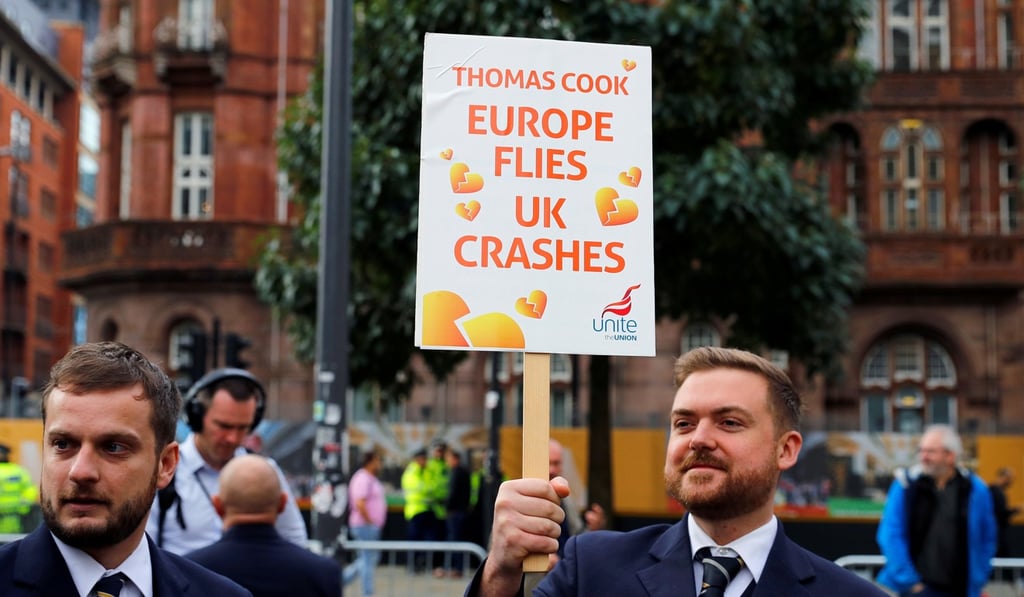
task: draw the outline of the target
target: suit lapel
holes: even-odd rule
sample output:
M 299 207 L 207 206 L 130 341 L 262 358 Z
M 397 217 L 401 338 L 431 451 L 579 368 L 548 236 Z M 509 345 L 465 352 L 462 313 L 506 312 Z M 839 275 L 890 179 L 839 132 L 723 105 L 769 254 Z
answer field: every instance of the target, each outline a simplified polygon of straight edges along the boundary
M 14 583 L 38 588 L 38 593 L 44 595 L 76 595 L 77 591 L 69 570 L 47 527 L 42 525 L 25 537 L 19 546 L 13 573 Z
M 810 597 L 810 593 L 804 584 L 815 576 L 815 571 L 811 563 L 801 550 L 785 536 L 782 526 L 781 521 L 778 526 L 778 530 L 765 567 L 755 587 L 753 595 L 757 597 L 773 597 L 784 594 L 788 597 Z
M 652 546 L 648 553 L 658 562 L 637 572 L 638 579 L 652 597 L 694 597 L 695 583 L 689 538 L 685 516 L 680 522 L 669 528 Z
M 189 589 L 189 581 L 176 564 L 163 550 L 157 547 L 147 534 L 146 539 L 149 543 L 153 580 L 154 597 L 168 597 L 187 594 Z

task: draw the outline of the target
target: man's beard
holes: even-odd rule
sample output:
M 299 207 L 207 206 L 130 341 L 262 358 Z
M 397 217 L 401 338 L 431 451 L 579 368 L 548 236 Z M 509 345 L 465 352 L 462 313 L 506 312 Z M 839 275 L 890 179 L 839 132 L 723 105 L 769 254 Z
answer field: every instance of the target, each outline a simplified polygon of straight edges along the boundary
M 124 540 L 134 532 L 148 515 L 156 493 L 157 474 L 155 470 L 148 487 L 145 491 L 114 508 L 109 499 L 100 499 L 108 508 L 112 508 L 107 524 L 101 527 L 91 526 L 64 526 L 59 519 L 58 510 L 45 491 L 41 491 L 41 509 L 45 524 L 56 537 L 66 544 L 79 549 L 85 550 L 112 546 Z M 56 497 L 59 503 L 77 498 L 94 497 L 86 492 L 77 493 L 66 493 Z
M 727 464 L 703 452 L 694 452 L 687 457 L 679 468 L 668 472 L 665 479 L 666 492 L 693 514 L 708 520 L 725 520 L 750 513 L 772 501 L 778 478 L 778 472 L 770 461 L 758 467 L 741 473 L 733 472 Z M 697 470 L 684 473 L 697 464 L 705 464 L 719 468 L 718 472 Z M 718 486 L 712 489 L 710 475 L 725 475 L 724 479 L 715 482 Z M 685 490 L 683 480 L 685 475 L 689 475 Z

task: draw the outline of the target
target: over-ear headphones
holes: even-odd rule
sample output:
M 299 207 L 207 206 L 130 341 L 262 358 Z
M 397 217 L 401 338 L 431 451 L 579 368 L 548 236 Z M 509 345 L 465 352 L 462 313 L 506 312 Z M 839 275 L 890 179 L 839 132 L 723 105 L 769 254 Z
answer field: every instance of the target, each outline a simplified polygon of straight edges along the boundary
M 256 408 L 251 429 L 255 429 L 262 419 L 265 410 L 266 400 L 266 393 L 260 381 L 251 373 L 244 369 L 227 367 L 214 370 L 207 373 L 194 383 L 188 391 L 184 399 L 184 412 L 186 421 L 190 429 L 197 433 L 201 431 L 206 410 L 206 406 L 200 398 L 201 394 L 209 388 L 229 380 L 242 380 L 252 385 L 255 391 L 256 399 Z

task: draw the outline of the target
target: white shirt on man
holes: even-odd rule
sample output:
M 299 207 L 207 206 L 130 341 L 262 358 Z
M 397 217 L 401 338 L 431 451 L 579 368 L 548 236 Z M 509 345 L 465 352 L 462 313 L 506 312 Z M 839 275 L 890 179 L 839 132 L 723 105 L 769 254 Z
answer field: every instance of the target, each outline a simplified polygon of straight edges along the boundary
M 728 544 L 719 546 L 698 526 L 693 516 L 688 516 L 687 521 L 693 560 L 696 594 L 699 594 L 703 573 L 703 565 L 695 559 L 697 551 L 704 547 L 729 547 L 742 557 L 745 565 L 725 590 L 724 597 L 741 597 L 752 580 L 759 580 L 764 569 L 778 530 L 778 519 L 774 516 L 764 525 Z
M 166 511 L 164 522 L 162 548 L 179 555 L 183 555 L 216 542 L 223 534 L 223 523 L 212 503 L 212 498 L 219 490 L 219 472 L 208 465 L 198 451 L 193 432 L 180 445 L 180 457 L 174 480 L 175 488 L 182 505 L 182 513 L 186 528 L 182 529 L 177 520 L 177 502 Z M 274 461 L 268 459 L 277 471 L 283 489 L 288 495 L 285 509 L 277 518 L 276 529 L 286 539 L 304 548 L 308 548 L 308 536 L 305 523 L 283 473 Z M 147 524 L 146 531 L 154 541 L 158 541 L 159 505 L 157 497 L 154 501 Z M 234 456 L 246 454 L 245 448 L 239 448 Z
M 54 536 L 54 540 L 64 559 L 76 588 L 78 597 L 89 597 L 95 584 L 104 576 L 108 576 L 120 572 L 128 578 L 121 590 L 119 597 L 153 597 L 153 575 L 148 542 L 144 538 L 124 562 L 115 569 L 108 572 L 105 568 L 85 552 L 64 543 Z

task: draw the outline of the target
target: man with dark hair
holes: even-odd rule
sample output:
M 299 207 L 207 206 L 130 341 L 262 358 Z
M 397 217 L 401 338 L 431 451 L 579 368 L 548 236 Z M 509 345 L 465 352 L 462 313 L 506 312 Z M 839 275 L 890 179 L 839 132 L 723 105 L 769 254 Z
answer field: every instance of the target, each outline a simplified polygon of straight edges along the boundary
M 213 505 L 212 497 L 219 491 L 219 472 L 233 458 L 248 453 L 242 443 L 252 430 L 259 404 L 261 388 L 248 379 L 249 373 L 241 370 L 237 375 L 221 375 L 219 371 L 229 372 L 233 370 L 218 370 L 209 374 L 224 377 L 198 392 L 198 412 L 187 413 L 192 431 L 181 444 L 181 461 L 171 487 L 153 503 L 146 529 L 162 548 L 180 555 L 211 544 L 221 537 L 223 524 Z M 277 519 L 276 528 L 285 538 L 304 548 L 309 538 L 304 521 L 283 474 L 278 468 L 280 481 L 289 498 L 284 511 Z M 204 385 L 205 376 L 196 383 Z
M 233 458 L 222 469 L 218 494 L 213 496 L 214 505 L 224 524 L 224 533 L 221 539 L 209 546 L 187 554 L 188 558 L 233 580 L 252 592 L 254 597 L 288 595 L 316 597 L 339 597 L 342 591 L 341 568 L 334 560 L 314 554 L 283 539 L 274 526 L 277 516 L 284 510 L 288 497 L 282 489 L 276 469 L 265 457 L 249 454 Z
M 37 595 L 93 595 L 99 592 L 128 595 L 215 595 L 222 597 L 250 594 L 238 585 L 183 558 L 164 552 L 145 536 L 145 520 L 158 488 L 164 487 L 174 474 L 179 455 L 174 435 L 181 400 L 176 386 L 161 369 L 132 348 L 116 342 L 77 345 L 54 366 L 42 400 L 43 446 L 41 505 L 45 524 L 22 540 L 0 547 L 0 593 L 6 597 Z
M 562 557 L 532 594 L 545 596 L 600 595 L 699 595 L 828 595 L 832 597 L 881 597 L 885 594 L 871 583 L 789 541 L 773 512 L 774 494 L 781 472 L 795 465 L 802 442 L 799 430 L 802 402 L 787 375 L 764 358 L 741 350 L 705 347 L 692 350 L 678 360 L 675 369 L 677 390 L 671 410 L 665 469 L 665 490 L 689 511 L 677 524 L 648 526 L 632 532 L 595 531 L 569 538 Z M 563 514 L 559 500 L 568 494 L 568 484 L 561 476 L 551 480 L 519 479 L 502 484 L 496 502 L 490 554 L 466 594 L 494 597 L 517 595 L 522 589 L 522 566 L 527 555 L 555 553 Z

